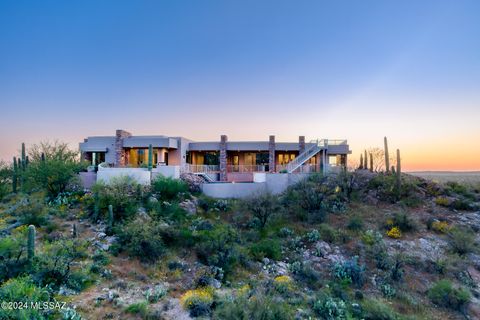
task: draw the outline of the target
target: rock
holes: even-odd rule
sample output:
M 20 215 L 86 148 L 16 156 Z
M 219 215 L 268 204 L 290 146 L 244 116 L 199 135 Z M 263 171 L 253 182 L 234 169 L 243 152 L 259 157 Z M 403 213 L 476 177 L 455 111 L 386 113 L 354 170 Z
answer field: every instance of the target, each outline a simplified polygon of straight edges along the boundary
M 98 232 L 100 233 L 97 233 L 96 237 L 100 239 L 102 239 L 106 237 L 106 233 L 102 232 Z
M 318 241 L 315 245 L 315 249 L 318 256 L 323 257 L 325 257 L 329 255 L 332 251 L 331 247 L 330 246 L 327 242 L 323 241 Z
M 138 219 L 145 222 L 151 221 L 151 218 L 146 211 L 146 209 L 142 207 L 140 207 L 137 212 L 137 219 Z
M 196 202 L 189 199 L 186 199 L 179 204 L 180 207 L 186 211 L 190 215 L 195 215 L 197 212 L 197 206 Z
M 470 253 L 469 255 L 468 253 L 468 258 L 472 263 L 472 264 L 476 269 L 480 271 L 480 255 L 472 253 Z
M 262 259 L 262 263 L 265 265 L 268 265 L 270 263 L 270 259 L 265 257 Z
M 109 290 L 107 294 L 107 300 L 111 302 L 113 302 L 115 299 L 119 297 L 119 295 L 117 291 L 112 289 L 113 290 Z
M 216 279 L 212 279 L 211 281 L 211 285 L 216 289 L 220 289 L 222 285 L 220 281 Z
M 189 187 L 189 191 L 193 193 L 197 193 L 201 191 L 201 185 L 205 182 L 204 178 L 201 177 L 197 175 L 189 173 L 185 173 L 181 174 L 180 179 L 181 179 L 187 183 Z
M 284 262 L 281 261 L 276 264 L 276 273 L 279 275 L 287 275 L 288 273 L 288 264 Z

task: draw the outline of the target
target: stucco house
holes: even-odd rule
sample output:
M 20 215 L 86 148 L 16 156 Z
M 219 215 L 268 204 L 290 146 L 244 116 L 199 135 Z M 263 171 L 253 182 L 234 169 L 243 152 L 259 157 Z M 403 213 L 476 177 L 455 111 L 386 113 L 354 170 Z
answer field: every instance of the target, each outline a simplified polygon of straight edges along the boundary
M 255 173 L 299 173 L 324 172 L 347 165 L 347 155 L 351 152 L 347 140 L 339 140 L 323 139 L 306 142 L 304 136 L 300 136 L 296 142 L 278 142 L 272 134 L 267 141 L 228 141 L 227 135 L 222 135 L 218 141 L 210 141 L 200 142 L 181 137 L 162 136 L 136 136 L 124 130 L 116 130 L 116 134 L 112 136 L 95 136 L 86 138 L 80 145 L 80 149 L 83 159 L 89 161 L 95 166 L 102 164 L 107 167 L 120 168 L 140 168 L 145 167 L 149 160 L 149 146 L 153 146 L 153 157 L 152 161 L 158 172 L 184 172 L 193 173 L 204 176 L 207 181 L 236 182 L 253 182 Z M 173 171 L 167 171 L 173 168 L 178 169 Z

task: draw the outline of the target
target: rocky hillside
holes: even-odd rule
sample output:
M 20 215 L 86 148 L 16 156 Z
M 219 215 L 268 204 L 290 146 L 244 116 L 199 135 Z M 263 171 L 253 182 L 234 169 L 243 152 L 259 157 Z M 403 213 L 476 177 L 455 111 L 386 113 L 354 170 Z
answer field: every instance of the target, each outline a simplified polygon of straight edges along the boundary
M 0 269 L 0 296 L 2 300 L 61 301 L 66 303 L 64 309 L 40 310 L 0 310 L 0 319 L 190 319 L 196 317 L 218 319 L 480 319 L 480 257 L 478 248 L 480 224 L 480 193 L 478 188 L 453 183 L 439 184 L 404 174 L 399 187 L 394 176 L 359 170 L 330 177 L 315 176 L 292 187 L 282 195 L 261 195 L 243 200 L 218 200 L 208 198 L 199 193 L 195 180 L 184 177 L 188 182 L 160 178 L 150 187 L 142 187 L 129 180 L 120 180 L 112 185 L 97 185 L 89 192 L 70 190 L 46 201 L 43 190 L 6 195 L 0 205 L 0 255 L 2 262 Z M 35 234 L 28 229 L 35 225 Z

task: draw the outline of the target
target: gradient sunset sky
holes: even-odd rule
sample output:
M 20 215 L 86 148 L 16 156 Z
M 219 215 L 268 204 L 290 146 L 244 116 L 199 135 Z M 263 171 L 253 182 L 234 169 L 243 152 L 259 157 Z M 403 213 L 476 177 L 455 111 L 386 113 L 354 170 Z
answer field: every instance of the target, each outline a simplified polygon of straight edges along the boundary
M 49 139 L 69 142 L 75 149 L 85 136 L 112 135 L 118 127 L 138 134 L 161 134 L 186 137 L 196 140 L 218 140 L 221 134 L 227 134 L 230 140 L 267 140 L 269 134 L 275 134 L 278 141 L 298 140 L 298 135 L 314 138 L 345 138 L 349 140 L 354 158 L 366 147 L 383 147 L 383 137 L 388 135 L 391 149 L 401 148 L 405 170 L 480 170 L 480 0 L 418 1 L 266 1 L 252 0 L 244 1 L 36 1 L 6 0 L 0 2 L 0 158 L 9 162 L 23 141 L 30 144 Z

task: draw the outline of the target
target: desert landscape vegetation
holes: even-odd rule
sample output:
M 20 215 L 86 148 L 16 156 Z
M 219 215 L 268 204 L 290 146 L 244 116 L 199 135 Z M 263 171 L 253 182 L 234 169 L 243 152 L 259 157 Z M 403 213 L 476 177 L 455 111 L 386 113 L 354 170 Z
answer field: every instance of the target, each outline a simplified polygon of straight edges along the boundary
M 479 241 L 480 219 L 480 182 L 471 180 L 466 184 L 448 179 L 437 182 L 401 172 L 401 163 L 396 161 L 388 171 L 364 160 L 355 170 L 326 175 L 314 174 L 280 194 L 261 194 L 245 199 L 212 199 L 201 194 L 198 177 L 184 174 L 180 180 L 159 177 L 147 187 L 127 178 L 120 178 L 109 184 L 98 183 L 88 191 L 80 187 L 77 174 L 86 167 L 66 144 L 55 142 L 23 147 L 12 163 L 2 163 L 0 186 L 0 300 L 65 303 L 63 308 L 38 309 L 4 306 L 0 311 L 0 319 L 369 319 L 479 319 L 480 267 Z

